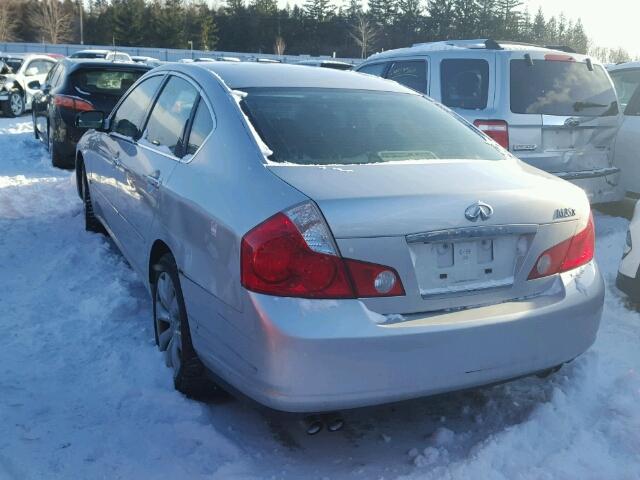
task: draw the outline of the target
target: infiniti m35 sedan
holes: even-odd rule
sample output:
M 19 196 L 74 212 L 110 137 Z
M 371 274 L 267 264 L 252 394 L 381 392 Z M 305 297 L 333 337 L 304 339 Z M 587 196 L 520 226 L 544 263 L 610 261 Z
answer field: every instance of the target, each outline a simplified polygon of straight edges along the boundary
M 594 257 L 594 226 L 587 197 L 581 189 L 519 161 L 478 130 L 433 101 L 394 82 L 358 73 L 284 65 L 221 62 L 208 64 L 168 64 L 147 73 L 134 84 L 109 116 L 96 111 L 80 113 L 76 123 L 89 130 L 79 141 L 76 158 L 78 190 L 84 201 L 87 230 L 106 230 L 151 292 L 156 341 L 173 370 L 176 389 L 196 398 L 212 379 L 271 408 L 293 412 L 321 412 L 385 403 L 508 380 L 528 374 L 549 372 L 583 353 L 595 340 L 603 305 L 604 285 Z

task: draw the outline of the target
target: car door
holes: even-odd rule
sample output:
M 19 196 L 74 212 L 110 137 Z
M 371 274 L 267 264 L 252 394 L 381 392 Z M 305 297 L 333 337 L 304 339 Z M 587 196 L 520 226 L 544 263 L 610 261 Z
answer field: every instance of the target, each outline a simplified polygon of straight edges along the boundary
M 51 94 L 51 90 L 55 87 L 57 79 L 59 79 L 62 71 L 64 67 L 60 62 L 50 70 L 40 88 L 34 95 L 32 105 L 32 111 L 34 127 L 38 135 L 44 135 L 47 130 L 47 114 L 48 116 Z
M 135 230 L 127 223 L 122 213 L 128 201 L 127 197 L 135 194 L 128 182 L 126 171 L 120 160 L 123 157 L 134 155 L 137 150 L 137 142 L 141 137 L 147 115 L 155 97 L 164 79 L 164 75 L 158 74 L 147 78 L 137 85 L 116 107 L 110 118 L 108 133 L 101 135 L 101 141 L 94 147 L 97 152 L 96 159 L 90 166 L 96 190 L 104 203 L 106 220 L 120 247 L 126 255 L 133 249 L 132 244 L 139 240 L 135 234 Z
M 169 76 L 151 110 L 142 136 L 137 143 L 128 145 L 121 150 L 120 163 L 124 173 L 124 183 L 122 201 L 119 205 L 120 211 L 134 232 L 137 241 L 131 244 L 131 254 L 134 262 L 138 262 L 141 269 L 146 266 L 147 254 L 147 245 L 150 227 L 156 211 L 160 208 L 160 203 L 162 196 L 162 187 L 177 164 L 188 153 L 185 139 L 199 95 L 197 86 L 186 78 L 175 74 Z
M 26 109 L 31 108 L 31 105 L 34 95 L 39 92 L 46 79 L 49 72 L 55 64 L 55 61 L 43 59 L 34 59 L 27 63 L 24 70 L 25 105 Z
M 635 197 L 640 197 L 640 159 L 637 152 L 640 151 L 640 86 L 637 86 L 635 92 L 630 98 L 624 112 L 623 120 L 615 141 L 614 152 L 614 165 L 621 169 L 622 173 L 621 178 L 622 185 L 626 192 Z

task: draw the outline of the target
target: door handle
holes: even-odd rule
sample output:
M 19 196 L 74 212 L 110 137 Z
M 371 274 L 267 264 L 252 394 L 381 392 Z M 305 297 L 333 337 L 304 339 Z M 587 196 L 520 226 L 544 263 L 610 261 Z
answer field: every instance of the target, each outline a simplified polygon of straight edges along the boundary
M 159 187 L 161 183 L 160 178 L 160 172 L 159 170 L 155 170 L 149 174 L 145 175 L 148 184 L 155 188 Z

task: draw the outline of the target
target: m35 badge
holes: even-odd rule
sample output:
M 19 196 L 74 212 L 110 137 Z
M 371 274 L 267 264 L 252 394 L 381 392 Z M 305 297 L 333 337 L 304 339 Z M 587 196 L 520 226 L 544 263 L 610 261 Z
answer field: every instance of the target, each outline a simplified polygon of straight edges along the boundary
M 576 215 L 575 209 L 571 208 L 559 208 L 554 211 L 553 219 L 555 220 L 573 217 Z

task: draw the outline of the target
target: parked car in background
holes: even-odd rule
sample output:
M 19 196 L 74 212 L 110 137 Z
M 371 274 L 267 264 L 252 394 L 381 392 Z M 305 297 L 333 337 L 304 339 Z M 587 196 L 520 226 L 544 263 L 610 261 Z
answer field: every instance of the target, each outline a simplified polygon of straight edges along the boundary
M 102 50 L 92 49 L 87 50 L 83 50 L 75 52 L 69 57 L 72 58 L 97 59 L 103 59 L 108 61 L 119 62 L 132 62 L 132 59 L 129 54 L 119 51 Z
M 348 63 L 334 60 L 305 60 L 297 62 L 297 65 L 302 65 L 307 66 L 329 68 L 339 70 L 352 70 L 354 66 Z
M 617 133 L 614 148 L 614 164 L 622 170 L 621 183 L 624 191 L 630 196 L 640 199 L 640 62 L 629 62 L 610 67 L 609 72 L 616 88 L 623 116 L 621 125 Z
M 621 200 L 624 194 L 620 185 L 620 173 L 613 163 L 612 146 L 619 122 L 619 112 L 614 87 L 603 66 L 585 56 L 547 48 L 508 42 L 498 43 L 492 40 L 468 40 L 429 43 L 375 54 L 357 67 L 356 71 L 392 79 L 439 101 L 456 112 L 525 162 L 574 183 L 586 191 L 592 203 L 605 203 Z
M 145 64 L 154 68 L 166 62 L 161 61 L 158 59 L 153 57 L 141 56 L 132 56 L 131 58 L 133 62 Z
M 110 115 L 83 111 L 77 124 L 91 128 L 78 143 L 75 178 L 84 202 L 87 230 L 106 229 L 152 294 L 156 342 L 173 368 L 175 387 L 193 397 L 202 392 L 210 370 L 227 385 L 272 408 L 295 412 L 319 412 L 378 404 L 496 382 L 555 368 L 581 354 L 595 339 L 603 306 L 604 284 L 594 259 L 594 229 L 587 195 L 576 186 L 524 164 L 437 103 L 397 83 L 355 73 L 290 65 L 220 62 L 201 64 L 167 64 L 148 73 L 137 82 Z
M 619 267 L 616 284 L 618 288 L 627 294 L 634 301 L 640 302 L 640 202 L 637 202 L 635 208 L 634 213 L 631 221 L 629 225 L 622 259 Z
M 112 62 L 102 60 L 82 59 L 64 59 L 58 63 L 43 82 L 42 87 L 34 97 L 32 115 L 35 136 L 48 146 L 52 165 L 63 168 L 73 168 L 75 164 L 75 146 L 84 131 L 75 127 L 75 117 L 78 112 L 94 110 L 110 112 L 120 98 L 139 77 L 152 68 L 143 64 Z
M 35 54 L 24 54 L 0 53 L 0 61 L 3 65 L 0 71 L 0 105 L 3 115 L 13 117 L 19 116 L 31 108 L 33 96 L 57 61 L 47 55 Z

